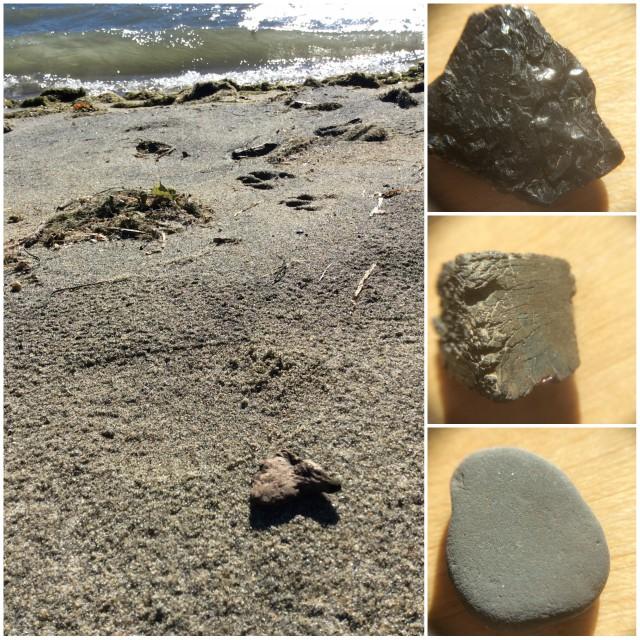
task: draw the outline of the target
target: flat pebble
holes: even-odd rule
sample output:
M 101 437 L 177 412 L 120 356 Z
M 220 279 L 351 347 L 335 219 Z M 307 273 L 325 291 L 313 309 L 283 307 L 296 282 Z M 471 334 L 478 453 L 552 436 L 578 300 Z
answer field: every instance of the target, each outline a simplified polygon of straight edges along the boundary
M 537 455 L 515 448 L 494 448 L 479 451 L 464 459 L 451 479 L 452 514 L 447 537 L 446 554 L 450 578 L 466 603 L 495 629 L 528 629 L 579 614 L 591 605 L 603 589 L 609 573 L 609 552 L 602 527 L 569 478 L 556 467 Z

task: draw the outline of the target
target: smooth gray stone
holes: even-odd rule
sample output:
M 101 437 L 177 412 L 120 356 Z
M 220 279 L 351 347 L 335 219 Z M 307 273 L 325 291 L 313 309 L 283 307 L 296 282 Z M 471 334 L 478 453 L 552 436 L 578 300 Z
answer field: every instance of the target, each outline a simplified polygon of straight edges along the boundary
M 537 455 L 515 448 L 494 448 L 479 451 L 464 459 L 451 479 L 452 514 L 447 535 L 446 555 L 450 577 L 464 601 L 492 627 L 501 630 L 531 629 L 544 624 L 575 616 L 589 607 L 604 588 L 609 572 L 609 553 L 604 533 L 597 519 L 567 476 L 556 467 Z
M 542 255 L 486 251 L 458 255 L 454 260 L 444 264 L 438 280 L 438 290 L 441 300 L 441 314 L 434 324 L 440 336 L 440 347 L 447 370 L 465 385 L 496 401 L 514 400 L 530 393 L 537 384 L 563 380 L 580 365 L 573 318 L 572 298 L 575 292 L 575 282 L 568 263 L 562 259 Z

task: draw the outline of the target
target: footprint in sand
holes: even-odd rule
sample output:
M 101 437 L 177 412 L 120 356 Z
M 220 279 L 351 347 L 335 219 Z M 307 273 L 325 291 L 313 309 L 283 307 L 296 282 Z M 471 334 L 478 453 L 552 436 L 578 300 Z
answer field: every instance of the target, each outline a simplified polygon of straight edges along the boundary
M 246 185 L 256 189 L 266 190 L 267 189 L 273 189 L 277 181 L 281 179 L 288 179 L 296 177 L 292 174 L 283 171 L 277 172 L 265 170 L 252 171 L 247 175 L 238 177 L 237 179 Z
M 301 194 L 301 195 L 288 199 L 280 201 L 280 204 L 284 204 L 288 207 L 292 208 L 296 210 L 316 211 L 321 208 L 311 203 L 317 200 L 315 197 L 309 194 Z

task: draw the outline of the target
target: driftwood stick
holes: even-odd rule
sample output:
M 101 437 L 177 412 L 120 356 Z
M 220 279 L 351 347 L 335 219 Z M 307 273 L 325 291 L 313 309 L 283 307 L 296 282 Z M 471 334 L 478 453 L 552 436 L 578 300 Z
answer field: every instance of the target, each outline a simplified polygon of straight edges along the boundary
M 285 259 L 283 259 L 281 264 L 275 272 L 273 278 L 273 284 L 275 284 L 282 280 L 286 274 L 289 265 L 287 263 Z
M 376 262 L 372 264 L 369 268 L 364 274 L 360 280 L 354 293 L 352 298 L 352 302 L 355 308 L 358 299 L 367 281 L 377 266 Z
M 333 266 L 334 263 L 329 263 L 324 270 L 321 275 L 318 281 L 319 282 L 321 282 L 323 279 L 325 275 L 331 266 Z
M 118 283 L 126 281 L 130 279 L 130 276 L 124 276 L 108 280 L 104 280 L 81 284 L 68 287 L 58 288 L 51 292 L 51 296 L 58 293 L 77 290 L 79 289 Z

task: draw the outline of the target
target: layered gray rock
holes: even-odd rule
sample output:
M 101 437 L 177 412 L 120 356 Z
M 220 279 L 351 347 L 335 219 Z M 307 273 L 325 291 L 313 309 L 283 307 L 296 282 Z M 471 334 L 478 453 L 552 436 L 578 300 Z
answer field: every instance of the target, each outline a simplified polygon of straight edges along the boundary
M 494 400 L 512 400 L 527 395 L 537 384 L 565 379 L 580 365 L 573 320 L 572 297 L 575 292 L 575 282 L 566 260 L 535 254 L 488 252 L 461 254 L 443 266 L 437 284 L 441 302 L 441 313 L 434 323 L 440 336 L 440 346 L 445 365 L 449 372 L 467 386 Z
M 604 588 L 609 572 L 609 552 L 602 527 L 575 487 L 563 472 L 542 458 L 526 451 L 512 448 L 495 448 L 478 451 L 466 458 L 455 471 L 451 481 L 452 514 L 447 537 L 446 553 L 448 568 L 453 583 L 465 602 L 491 626 L 497 630 L 526 630 L 576 615 L 588 608 Z

